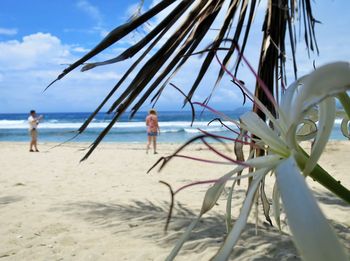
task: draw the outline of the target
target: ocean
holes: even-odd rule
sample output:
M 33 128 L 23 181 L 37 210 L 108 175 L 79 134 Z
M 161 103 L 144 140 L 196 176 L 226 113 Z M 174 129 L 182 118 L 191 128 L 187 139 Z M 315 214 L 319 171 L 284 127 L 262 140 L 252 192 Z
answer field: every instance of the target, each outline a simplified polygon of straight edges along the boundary
M 197 113 L 195 122 L 191 128 L 191 111 L 159 111 L 158 115 L 161 133 L 157 141 L 162 142 L 182 143 L 201 133 L 199 129 L 219 135 L 230 137 L 235 137 L 235 134 L 229 131 L 218 122 L 214 122 L 208 125 L 211 120 L 218 117 L 210 112 Z M 44 117 L 38 128 L 39 134 L 39 142 L 63 142 L 68 140 L 74 136 L 76 131 L 88 117 L 91 113 L 42 113 L 38 112 L 38 115 L 43 115 Z M 148 112 L 139 112 L 130 120 L 128 112 L 117 122 L 103 141 L 110 142 L 124 142 L 139 143 L 147 141 L 145 121 Z M 0 114 L 0 141 L 9 141 L 16 142 L 29 140 L 28 131 L 28 113 L 18 113 L 14 114 Z M 90 124 L 84 133 L 75 138 L 72 142 L 92 142 L 110 121 L 112 116 L 105 113 L 99 113 Z M 342 135 L 340 129 L 340 124 L 341 120 L 337 120 L 331 136 L 331 140 L 338 140 L 345 139 Z M 236 112 L 225 111 L 224 113 L 232 119 L 238 119 L 240 114 Z M 237 128 L 232 122 L 224 121 L 229 127 L 237 130 Z

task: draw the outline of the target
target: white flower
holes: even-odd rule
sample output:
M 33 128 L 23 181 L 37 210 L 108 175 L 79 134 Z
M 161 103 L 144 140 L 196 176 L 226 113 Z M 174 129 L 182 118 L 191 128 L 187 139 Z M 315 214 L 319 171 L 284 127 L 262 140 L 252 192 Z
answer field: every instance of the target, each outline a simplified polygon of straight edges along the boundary
M 328 223 L 306 183 L 304 177 L 310 175 L 336 194 L 341 185 L 332 180 L 331 176 L 320 167 L 317 163 L 328 141 L 335 119 L 335 96 L 341 93 L 344 95 L 350 88 L 350 65 L 346 62 L 336 62 L 319 68 L 310 74 L 299 79 L 287 89 L 282 99 L 280 106 L 276 108 L 278 117 L 274 118 L 262 105 L 262 109 L 273 124 L 273 129 L 268 127 L 266 123 L 253 112 L 247 112 L 241 118 L 241 127 L 260 139 L 264 147 L 269 151 L 269 155 L 247 160 L 245 164 L 254 167 L 256 171 L 245 176 L 253 176 L 253 181 L 248 192 L 239 216 L 234 226 L 229 233 L 223 245 L 212 260 L 227 260 L 242 231 L 245 226 L 258 185 L 267 173 L 274 170 L 276 178 L 273 201 L 277 204 L 280 194 L 296 247 L 304 260 L 326 261 L 331 260 L 348 260 L 347 254 L 332 228 Z M 194 221 L 180 240 L 168 258 L 169 261 L 174 258 L 191 231 L 203 214 L 212 208 L 220 195 L 227 181 L 239 177 L 231 177 L 246 166 L 239 166 L 234 170 L 228 173 L 219 180 L 207 191 L 199 218 Z M 318 130 L 309 156 L 299 145 L 298 128 L 311 108 L 318 104 Z M 275 213 L 277 224 L 279 221 L 279 215 Z M 346 196 L 349 202 L 349 193 L 347 189 Z

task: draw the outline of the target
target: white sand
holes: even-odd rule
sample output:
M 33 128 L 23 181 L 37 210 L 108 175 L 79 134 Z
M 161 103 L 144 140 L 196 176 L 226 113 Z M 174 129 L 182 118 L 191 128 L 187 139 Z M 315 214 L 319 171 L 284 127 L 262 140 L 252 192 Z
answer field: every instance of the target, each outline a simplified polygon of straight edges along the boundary
M 171 154 L 179 145 L 175 144 L 159 144 L 159 155 L 150 154 L 146 155 L 143 144 L 102 144 L 87 161 L 78 164 L 85 152 L 79 150 L 87 144 L 72 143 L 52 150 L 48 150 L 53 144 L 39 144 L 40 153 L 28 153 L 28 143 L 12 143 L 2 142 L 0 146 L 1 163 L 0 187 L 0 260 L 164 260 L 171 250 L 177 239 L 199 211 L 204 194 L 209 185 L 196 186 L 180 192 L 176 198 L 177 206 L 167 234 L 163 232 L 170 199 L 168 188 L 159 183 L 159 179 L 168 182 L 175 189 L 190 182 L 217 178 L 229 171 L 232 166 L 206 164 L 177 158 L 170 162 L 160 174 L 155 170 L 148 174 L 146 172 L 160 156 Z M 280 234 L 276 228 L 266 224 L 260 209 L 258 235 L 255 235 L 255 220 L 253 211 L 249 223 L 232 255 L 237 260 L 300 260 L 288 233 Z M 194 231 L 189 241 L 184 246 L 176 260 L 209 260 L 221 245 L 225 231 L 224 220 L 225 194 L 211 213 L 204 216 L 203 221 Z M 328 219 L 330 219 L 342 241 L 350 250 L 350 206 L 339 199 L 313 181 L 308 180 Z M 320 164 L 350 189 L 349 166 L 350 144 L 346 142 L 333 142 L 328 145 L 327 151 L 322 158 Z M 220 160 L 201 145 L 194 145 L 185 150 L 188 155 Z M 233 217 L 237 217 L 241 201 L 244 197 L 246 180 L 235 191 Z M 273 179 L 267 178 L 267 191 L 270 196 Z M 284 231 L 289 231 L 284 225 Z

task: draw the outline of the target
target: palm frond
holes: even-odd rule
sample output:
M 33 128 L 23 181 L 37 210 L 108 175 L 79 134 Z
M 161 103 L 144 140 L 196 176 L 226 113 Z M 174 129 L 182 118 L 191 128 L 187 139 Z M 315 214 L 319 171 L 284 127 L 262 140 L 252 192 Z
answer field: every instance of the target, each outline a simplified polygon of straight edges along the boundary
M 122 77 L 96 109 L 79 129 L 78 133 L 83 132 L 95 116 L 125 83 L 132 73 L 136 72 L 130 83 L 112 102 L 108 112 L 114 114 L 112 121 L 100 134 L 94 142 L 85 158 L 92 152 L 125 111 L 131 110 L 131 118 L 149 98 L 155 104 L 168 84 L 198 50 L 202 44 L 208 44 L 207 35 L 212 31 L 214 23 L 220 23 L 215 37 L 212 41 L 210 51 L 206 53 L 193 83 L 188 90 L 184 104 L 191 100 L 203 81 L 210 68 L 217 65 L 215 60 L 216 50 L 222 50 L 228 39 L 232 39 L 223 60 L 223 66 L 228 67 L 232 59 L 237 45 L 241 46 L 241 54 L 243 54 L 251 33 L 251 29 L 260 1 L 238 0 L 162 0 L 143 14 L 140 12 L 124 24 L 115 28 L 98 44 L 88 53 L 65 69 L 47 88 L 81 65 L 84 65 L 82 70 L 88 70 L 98 66 L 124 61 L 139 55 Z M 306 45 L 311 50 L 318 50 L 315 38 L 314 26 L 317 21 L 313 16 L 310 0 L 270 0 L 267 5 L 262 37 L 263 41 L 259 63 L 258 75 L 269 87 L 272 94 L 278 94 L 278 84 L 285 85 L 285 58 L 286 52 L 285 43 L 288 30 L 295 75 L 297 71 L 295 56 L 296 33 L 294 28 L 298 7 L 302 13 Z M 100 62 L 86 63 L 92 58 L 120 40 L 144 24 L 151 22 L 154 17 L 164 11 L 168 12 L 165 18 L 136 43 L 125 50 L 114 58 Z M 255 94 L 273 113 L 273 107 L 258 83 Z M 207 104 L 222 78 L 225 70 L 221 67 L 213 88 L 205 102 Z M 242 55 L 238 55 L 235 65 L 235 75 L 238 73 Z M 264 117 L 264 113 L 259 112 L 260 116 Z M 259 108 L 255 107 L 255 111 L 259 111 Z
M 128 22 L 114 29 L 97 45 L 89 52 L 81 58 L 72 64 L 67 68 L 58 76 L 56 80 L 55 80 L 46 87 L 46 89 L 52 85 L 56 81 L 61 79 L 70 72 L 88 60 L 101 52 L 118 41 L 147 21 L 168 7 L 177 0 L 163 0 L 155 6 L 145 13 L 141 15 L 135 19 Z

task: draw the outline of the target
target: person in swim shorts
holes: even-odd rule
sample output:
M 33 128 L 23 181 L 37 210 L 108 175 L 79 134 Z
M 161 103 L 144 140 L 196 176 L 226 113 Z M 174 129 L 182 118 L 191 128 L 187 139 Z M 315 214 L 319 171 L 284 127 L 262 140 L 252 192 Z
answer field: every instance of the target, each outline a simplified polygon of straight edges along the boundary
M 39 123 L 42 117 L 42 116 L 37 117 L 35 110 L 31 110 L 28 118 L 29 128 L 29 133 L 31 138 L 29 151 L 32 152 L 39 152 L 38 148 L 37 147 L 37 138 L 38 134 L 37 129 Z M 33 149 L 34 147 L 34 151 Z
M 147 117 L 146 118 L 147 133 L 148 141 L 146 149 L 146 153 L 148 153 L 149 150 L 152 142 L 153 146 L 154 154 L 157 154 L 156 148 L 157 144 L 156 145 L 158 133 L 159 135 L 160 133 L 160 129 L 159 127 L 157 114 L 156 110 L 152 108 L 153 109 L 150 109 Z

